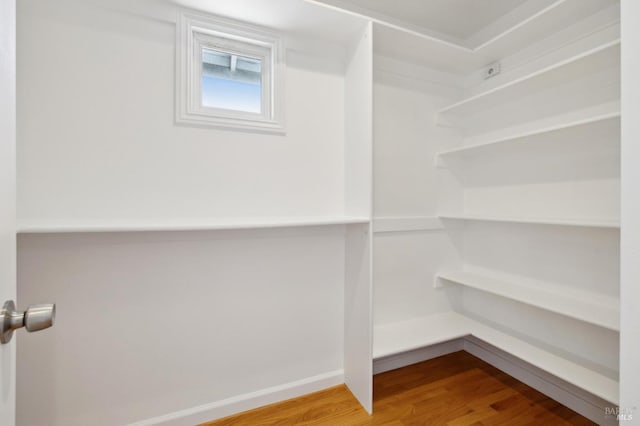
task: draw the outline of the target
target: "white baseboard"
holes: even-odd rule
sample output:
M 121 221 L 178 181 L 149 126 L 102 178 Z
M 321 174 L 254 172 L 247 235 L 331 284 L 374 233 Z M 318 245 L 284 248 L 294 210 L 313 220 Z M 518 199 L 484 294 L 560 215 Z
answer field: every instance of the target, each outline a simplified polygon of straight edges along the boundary
M 129 426 L 189 426 L 221 418 L 274 403 L 297 397 L 339 385 L 344 383 L 344 370 L 335 371 L 272 387 L 222 400 L 149 419 L 129 424 Z
M 373 367 L 374 375 L 432 359 L 437 357 L 464 350 L 464 342 L 462 338 L 407 352 L 374 360 Z
M 443 343 L 376 360 L 373 366 L 374 375 L 463 350 L 477 357 L 602 426 L 619 425 L 615 417 L 605 415 L 605 407 L 611 407 L 610 403 L 568 383 L 497 348 L 472 336 Z M 235 414 L 321 390 L 344 383 L 344 374 L 343 369 L 226 399 L 130 424 L 129 426 L 190 426 Z

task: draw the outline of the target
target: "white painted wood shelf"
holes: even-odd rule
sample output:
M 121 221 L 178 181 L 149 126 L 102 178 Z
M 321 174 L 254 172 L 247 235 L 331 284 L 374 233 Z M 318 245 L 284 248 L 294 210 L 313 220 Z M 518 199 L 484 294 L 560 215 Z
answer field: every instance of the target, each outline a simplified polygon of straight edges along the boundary
M 588 291 L 575 289 L 559 285 L 536 285 L 536 283 L 511 282 L 485 272 L 480 273 L 463 270 L 445 270 L 436 275 L 436 285 L 441 285 L 445 282 L 449 282 L 500 296 L 542 309 L 612 330 L 619 331 L 620 304 L 618 300 L 610 296 Z
M 538 119 L 533 121 L 529 121 L 509 127 L 499 128 L 491 132 L 472 135 L 464 137 L 462 146 L 450 149 L 451 151 L 469 146 L 486 145 L 502 141 L 507 141 L 544 133 L 598 121 L 603 119 L 621 117 L 621 104 L 620 99 L 597 104 L 578 109 L 574 109 L 560 114 Z
M 447 312 L 401 322 L 381 325 L 374 327 L 374 359 L 378 359 L 452 340 L 471 335 L 557 377 L 594 395 L 614 404 L 618 404 L 619 396 L 619 386 L 617 381 L 502 332 L 454 312 Z
M 428 317 L 374 326 L 374 341 L 373 358 L 378 359 L 441 343 L 466 336 L 470 334 L 467 319 L 460 315 L 449 312 L 432 315 Z
M 22 234 L 53 233 L 91 233 L 112 232 L 191 231 L 232 230 L 320 226 L 359 224 L 366 224 L 371 221 L 365 217 L 352 217 L 328 216 L 326 217 L 273 217 L 251 218 L 228 218 L 212 219 L 192 218 L 165 220 L 140 220 L 106 221 L 102 222 L 98 221 L 18 221 L 17 233 Z
M 375 233 L 401 232 L 420 231 L 425 231 L 440 230 L 444 228 L 442 222 L 439 217 L 427 216 L 405 216 L 403 217 L 376 217 L 373 221 L 373 229 Z
M 506 57 L 531 44 L 590 15 L 608 7 L 615 7 L 615 0 L 559 0 L 546 2 L 541 9 L 528 11 L 517 20 L 495 32 L 466 40 L 451 38 L 446 40 L 444 35 L 431 32 L 424 28 L 383 15 L 342 0 L 304 0 L 310 3 L 340 11 L 367 20 L 374 21 L 375 53 L 381 56 L 397 58 L 405 61 L 446 71 L 459 73 L 480 68 L 497 59 Z
M 524 19 L 479 44 L 474 47 L 475 52 L 494 58 L 503 58 L 512 54 L 536 41 L 540 40 L 557 31 L 567 27 L 606 7 L 616 6 L 615 1 L 601 0 L 555 0 L 542 9 L 528 16 Z
M 561 61 L 508 82 L 455 103 L 439 111 L 437 115 L 438 122 L 446 123 L 449 116 L 462 117 L 469 116 L 488 109 L 496 105 L 507 103 L 516 99 L 525 97 L 543 88 L 548 88 L 558 84 L 578 79 L 586 73 L 593 73 L 612 67 L 612 64 L 618 64 L 620 59 L 620 40 L 618 39 L 580 53 Z
M 511 217 L 458 214 L 440 214 L 439 217 L 444 220 L 479 221 L 508 223 L 538 225 L 563 226 L 594 228 L 615 229 L 620 230 L 620 222 L 616 219 L 581 219 L 547 218 Z
M 440 152 L 438 165 L 446 164 L 446 159 L 457 158 L 466 158 L 497 151 L 503 151 L 511 148 L 516 149 L 524 144 L 544 144 L 544 146 L 553 145 L 554 150 L 560 149 L 565 146 L 569 149 L 584 148 L 588 145 L 588 141 L 594 140 L 594 143 L 600 143 L 604 135 L 611 135 L 611 141 L 619 145 L 619 139 L 614 135 L 619 135 L 620 129 L 620 113 L 619 104 L 617 108 L 613 107 L 611 111 L 573 121 L 536 128 L 464 146 L 458 148 Z

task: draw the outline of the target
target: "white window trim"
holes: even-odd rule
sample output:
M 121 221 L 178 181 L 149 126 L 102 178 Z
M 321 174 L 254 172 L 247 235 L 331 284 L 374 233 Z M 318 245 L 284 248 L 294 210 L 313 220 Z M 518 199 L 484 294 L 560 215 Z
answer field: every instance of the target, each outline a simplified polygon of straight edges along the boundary
M 256 132 L 277 133 L 285 133 L 283 100 L 284 94 L 284 50 L 280 39 L 277 35 L 258 27 L 226 19 L 191 13 L 179 13 L 176 37 L 176 120 L 178 124 L 213 127 Z M 201 51 L 202 47 L 209 47 L 215 50 L 261 59 L 263 64 L 262 79 L 262 114 L 203 107 L 201 100 L 201 78 L 202 68 Z
M 207 34 L 197 33 L 194 37 L 194 44 L 192 64 L 194 69 L 192 78 L 193 84 L 190 100 L 191 111 L 204 115 L 213 115 L 235 119 L 239 118 L 251 120 L 258 120 L 262 122 L 271 120 L 272 114 L 272 85 L 271 72 L 272 64 L 270 48 L 258 46 L 212 36 Z M 201 97 L 202 93 L 201 83 L 202 67 L 202 58 L 201 51 L 206 47 L 214 50 L 244 57 L 248 57 L 260 60 L 262 65 L 261 78 L 262 99 L 261 113 L 255 113 L 208 107 L 203 106 Z

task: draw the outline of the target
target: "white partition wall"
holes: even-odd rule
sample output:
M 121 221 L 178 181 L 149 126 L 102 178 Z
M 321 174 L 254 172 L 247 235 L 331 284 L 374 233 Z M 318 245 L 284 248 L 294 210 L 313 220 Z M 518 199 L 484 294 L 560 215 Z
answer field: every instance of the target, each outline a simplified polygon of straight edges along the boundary
M 345 80 L 345 114 L 348 118 L 345 123 L 345 206 L 346 214 L 371 218 L 372 170 L 371 166 L 372 148 L 372 68 L 373 64 L 372 51 L 372 28 L 369 22 L 349 48 Z M 345 346 L 345 383 L 367 411 L 372 413 L 372 331 L 371 327 L 372 269 L 371 224 L 367 224 L 348 226 L 346 237 L 345 258 L 345 326 L 344 330 Z

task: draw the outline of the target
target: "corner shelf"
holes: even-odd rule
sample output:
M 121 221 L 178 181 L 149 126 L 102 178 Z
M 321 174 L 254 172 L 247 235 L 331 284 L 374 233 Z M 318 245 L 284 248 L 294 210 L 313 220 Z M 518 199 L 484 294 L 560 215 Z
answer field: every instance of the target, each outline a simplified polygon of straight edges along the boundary
M 536 11 L 531 11 L 530 16 L 522 16 L 520 21 L 514 23 L 500 32 L 485 39 L 472 42 L 459 39 L 444 40 L 444 36 L 430 33 L 427 29 L 383 15 L 342 0 L 304 0 L 309 3 L 341 12 L 374 23 L 375 53 L 384 56 L 393 57 L 420 65 L 432 67 L 445 71 L 458 73 L 480 68 L 497 59 L 506 57 L 537 40 L 578 21 L 607 7 L 615 7 L 615 0 L 557 0 Z
M 493 88 L 453 104 L 439 111 L 437 115 L 440 122 L 446 121 L 446 117 L 450 115 L 461 117 L 472 115 L 480 111 L 488 109 L 497 104 L 502 104 L 528 95 L 541 87 L 550 87 L 559 82 L 570 81 L 577 78 L 587 70 L 591 72 L 607 68 L 614 64 L 619 63 L 620 47 L 620 40 L 618 39 L 575 55 L 569 58 Z
M 193 231 L 233 230 L 272 228 L 299 227 L 340 225 L 357 224 L 366 224 L 371 221 L 365 217 L 333 216 L 319 217 L 272 217 L 250 218 L 225 218 L 215 219 L 189 218 L 169 220 L 119 221 L 75 221 L 71 220 L 61 221 L 18 221 L 17 233 L 22 234 L 55 233 L 96 233 L 119 232 L 146 232 Z
M 515 53 L 518 49 L 528 45 L 530 40 L 538 40 L 560 29 L 565 28 L 605 8 L 615 6 L 615 1 L 597 0 L 557 0 L 530 16 L 478 45 L 474 47 L 474 51 L 494 58 L 503 58 Z
M 607 133 L 619 132 L 620 126 L 620 111 L 619 106 L 613 110 L 596 115 L 567 122 L 527 130 L 500 137 L 450 150 L 440 152 L 437 157 L 443 160 L 454 157 L 470 157 L 482 153 L 528 143 L 537 143 L 544 142 L 548 144 L 554 144 L 556 148 L 567 143 L 575 143 L 586 144 L 585 140 Z
M 421 318 L 375 326 L 374 331 L 373 358 L 378 359 L 460 338 L 471 334 L 468 325 L 468 320 L 463 316 L 450 312 L 445 312 Z
M 404 217 L 377 217 L 373 219 L 373 233 L 379 233 L 402 232 L 419 231 L 425 231 L 442 230 L 443 226 L 440 219 L 437 217 L 423 216 L 406 216 Z
M 524 217 L 502 217 L 492 216 L 470 215 L 457 215 L 441 214 L 438 217 L 444 220 L 480 221 L 512 223 L 517 224 L 543 225 L 581 227 L 593 228 L 616 229 L 620 229 L 620 221 L 612 219 L 607 220 L 581 219 L 530 218 Z
M 376 42 L 374 46 L 374 54 L 381 56 L 394 58 L 422 66 L 456 74 L 467 72 L 471 70 L 478 69 L 491 61 L 483 55 L 476 54 L 472 49 L 458 44 L 442 40 L 426 34 L 375 20 L 374 35 Z
M 509 282 L 486 273 L 478 273 L 461 270 L 450 270 L 441 272 L 436 275 L 436 283 L 445 281 L 493 294 L 513 300 L 588 323 L 616 331 L 620 330 L 619 318 L 620 314 L 619 301 L 611 297 L 593 292 L 581 290 L 575 290 L 560 286 L 554 286 L 552 292 L 549 287 L 545 289 L 514 282 Z
M 617 405 L 619 400 L 619 385 L 617 381 L 509 335 L 476 321 L 454 312 L 447 312 L 401 322 L 382 325 L 374 327 L 374 360 L 471 335 L 565 381 L 607 401 Z

